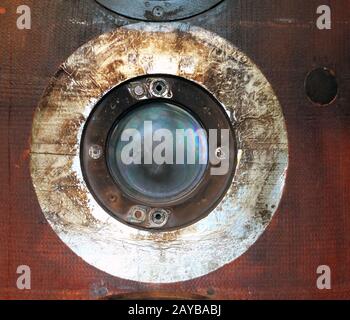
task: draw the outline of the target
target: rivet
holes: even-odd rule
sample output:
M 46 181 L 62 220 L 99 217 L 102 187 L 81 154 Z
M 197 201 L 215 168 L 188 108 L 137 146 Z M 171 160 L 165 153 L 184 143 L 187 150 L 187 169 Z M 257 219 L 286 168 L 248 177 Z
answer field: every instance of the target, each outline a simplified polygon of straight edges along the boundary
M 90 158 L 95 159 L 93 160 L 97 160 L 101 158 L 103 153 L 102 147 L 98 145 L 94 145 L 89 148 L 89 154 Z

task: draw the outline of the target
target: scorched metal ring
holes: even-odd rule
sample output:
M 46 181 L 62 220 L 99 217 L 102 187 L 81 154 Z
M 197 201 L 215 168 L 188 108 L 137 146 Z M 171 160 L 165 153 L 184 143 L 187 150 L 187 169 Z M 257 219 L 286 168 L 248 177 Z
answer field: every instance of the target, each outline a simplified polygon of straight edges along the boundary
M 189 280 L 210 273 L 231 262 L 248 250 L 264 231 L 273 217 L 281 200 L 288 164 L 288 145 L 286 129 L 281 107 L 269 83 L 256 65 L 242 52 L 224 39 L 203 29 L 185 24 L 150 24 L 140 23 L 121 28 L 92 40 L 79 49 L 62 65 L 44 94 L 36 111 L 33 125 L 31 151 L 31 174 L 36 193 L 43 212 L 52 227 L 65 244 L 89 264 L 114 276 L 141 282 L 166 283 Z M 209 215 L 195 223 L 177 230 L 156 233 L 131 227 L 117 220 L 99 205 L 91 194 L 83 178 L 80 160 L 80 144 L 84 126 L 96 103 L 109 91 L 129 79 L 153 74 L 168 74 L 185 78 L 205 88 L 222 104 L 233 126 L 237 139 L 237 169 L 232 183 L 224 198 Z M 92 150 L 92 155 L 98 157 L 100 151 L 98 147 Z
M 203 218 L 213 210 L 222 199 L 231 184 L 235 172 L 237 155 L 236 140 L 230 121 L 224 109 L 214 97 L 202 87 L 183 78 L 166 75 L 149 75 L 128 80 L 110 91 L 97 103 L 86 122 L 81 141 L 81 161 L 82 171 L 86 182 L 91 192 L 102 207 L 114 217 L 131 226 L 143 229 L 162 231 L 177 229 L 191 224 Z M 108 162 L 109 154 L 108 141 L 115 126 L 124 115 L 143 105 L 147 107 L 147 103 L 160 101 L 175 105 L 186 109 L 200 121 L 207 130 L 207 136 L 209 130 L 228 130 L 230 143 L 229 153 L 227 157 L 229 164 L 227 172 L 221 175 L 212 175 L 210 170 L 218 166 L 210 163 L 206 166 L 203 178 L 199 181 L 195 188 L 190 190 L 177 199 L 154 202 L 141 195 L 135 197 L 129 193 L 125 182 L 120 179 L 116 179 L 117 174 L 112 175 L 110 170 L 115 171 L 116 164 Z M 162 224 L 152 223 L 151 214 L 154 209 L 165 210 L 169 213 L 166 223 Z M 97 145 L 100 149 L 99 157 L 90 153 Z M 215 149 L 211 148 L 209 158 L 213 159 L 215 155 Z M 135 218 L 135 210 L 141 215 L 141 219 Z M 142 91 L 142 96 L 138 91 Z

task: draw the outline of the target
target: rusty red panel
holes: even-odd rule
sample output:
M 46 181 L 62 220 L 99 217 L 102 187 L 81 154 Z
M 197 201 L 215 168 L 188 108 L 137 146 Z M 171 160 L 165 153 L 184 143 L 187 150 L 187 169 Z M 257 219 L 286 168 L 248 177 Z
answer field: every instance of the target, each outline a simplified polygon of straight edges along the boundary
M 58 237 L 48 224 L 40 206 L 31 180 L 30 167 L 31 133 L 34 113 L 46 87 L 58 68 L 76 49 L 98 36 L 135 21 L 112 12 L 92 0 L 84 1 L 43 1 L 26 0 L 25 4 L 32 10 L 31 30 L 17 28 L 17 8 L 25 3 L 18 0 L 3 0 L 0 5 L 0 132 L 3 139 L 0 145 L 0 297 L 4 299 L 114 299 L 136 298 L 237 299 L 348 299 L 350 295 L 350 231 L 350 89 L 349 22 L 350 4 L 347 0 L 327 1 L 332 10 L 332 29 L 319 31 L 316 24 L 319 1 L 225 0 L 210 10 L 185 21 L 220 35 L 248 55 L 261 69 L 269 81 L 281 105 L 286 122 L 289 144 L 289 165 L 286 185 L 280 205 L 268 228 L 253 246 L 239 258 L 214 272 L 192 280 L 170 284 L 150 284 L 125 280 L 105 273 L 89 265 L 71 251 Z M 319 67 L 326 67 L 334 73 L 339 87 L 337 98 L 324 108 L 311 103 L 305 93 L 304 82 L 310 71 Z M 316 285 L 317 269 L 321 265 L 328 265 L 332 272 L 332 290 L 319 290 Z M 16 283 L 18 278 L 17 267 L 25 264 L 31 268 L 31 290 L 18 290 Z

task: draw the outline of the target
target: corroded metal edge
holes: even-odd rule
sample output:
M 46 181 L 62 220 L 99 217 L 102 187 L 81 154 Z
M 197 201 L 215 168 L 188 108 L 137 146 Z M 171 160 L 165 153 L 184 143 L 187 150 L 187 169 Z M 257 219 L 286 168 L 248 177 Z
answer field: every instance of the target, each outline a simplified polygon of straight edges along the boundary
M 212 8 L 224 0 L 169 0 L 159 1 L 133 0 L 132 3 L 128 0 L 95 0 L 105 7 L 117 13 L 130 18 L 149 21 L 171 21 L 188 18 L 204 12 Z
M 258 238 L 272 219 L 282 196 L 288 164 L 288 144 L 284 119 L 280 105 L 270 85 L 257 66 L 245 55 L 225 40 L 210 32 L 187 24 L 152 24 L 140 23 L 118 29 L 103 35 L 79 48 L 60 68 L 45 93 L 37 109 L 33 124 L 31 154 L 31 174 L 38 199 L 45 216 L 61 239 L 78 255 L 93 266 L 115 276 L 140 282 L 167 283 L 187 280 L 207 274 L 231 262 L 245 252 Z M 79 156 L 79 144 L 84 123 L 98 99 L 111 89 L 125 80 L 138 76 L 159 73 L 173 74 L 187 78 L 207 88 L 223 105 L 232 120 L 239 141 L 240 157 L 233 184 L 224 199 L 209 216 L 193 225 L 176 231 L 161 233 L 142 231 L 127 226 L 114 219 L 99 206 L 89 192 L 82 177 Z

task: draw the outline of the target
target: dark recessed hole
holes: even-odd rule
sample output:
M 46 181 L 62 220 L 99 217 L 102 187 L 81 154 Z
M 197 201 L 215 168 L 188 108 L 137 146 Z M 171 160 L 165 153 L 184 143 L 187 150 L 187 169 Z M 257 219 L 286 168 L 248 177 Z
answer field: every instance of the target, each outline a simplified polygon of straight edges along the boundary
M 305 86 L 306 94 L 312 103 L 323 106 L 331 104 L 336 98 L 338 93 L 338 85 L 337 80 L 333 71 L 323 67 L 315 69 L 308 74 L 305 81 Z
M 167 91 L 167 84 L 160 80 L 155 82 L 154 82 L 151 89 L 153 90 L 154 95 L 159 96 L 165 95 Z

